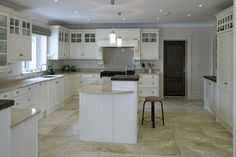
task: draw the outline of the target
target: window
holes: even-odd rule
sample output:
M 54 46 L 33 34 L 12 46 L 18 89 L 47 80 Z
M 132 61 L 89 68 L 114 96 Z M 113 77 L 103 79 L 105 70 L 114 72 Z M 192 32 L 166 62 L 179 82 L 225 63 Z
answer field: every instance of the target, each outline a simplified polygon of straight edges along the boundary
M 35 34 L 32 34 L 32 59 L 31 61 L 27 61 L 22 63 L 22 73 L 36 72 L 41 70 L 41 66 L 47 62 L 47 36 Z M 43 66 L 43 70 L 46 70 L 47 67 L 45 66 Z

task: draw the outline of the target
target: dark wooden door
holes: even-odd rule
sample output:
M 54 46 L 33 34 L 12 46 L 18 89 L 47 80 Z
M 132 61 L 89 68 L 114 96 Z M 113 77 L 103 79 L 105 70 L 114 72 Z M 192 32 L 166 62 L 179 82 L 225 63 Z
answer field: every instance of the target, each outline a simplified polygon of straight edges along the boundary
M 185 96 L 185 41 L 164 41 L 164 96 Z

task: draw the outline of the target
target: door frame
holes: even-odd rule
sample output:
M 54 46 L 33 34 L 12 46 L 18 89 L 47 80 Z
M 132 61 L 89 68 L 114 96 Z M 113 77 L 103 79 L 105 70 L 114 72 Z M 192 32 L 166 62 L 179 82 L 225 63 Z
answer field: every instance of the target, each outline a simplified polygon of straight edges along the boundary
M 162 83 L 162 97 L 164 97 L 164 41 L 185 41 L 185 94 L 187 99 L 192 99 L 192 65 L 192 37 L 190 36 L 186 37 L 167 37 L 162 39 L 161 41 L 162 47 L 161 51 L 162 55 L 162 71 L 163 75 L 161 76 L 162 78 L 161 85 Z

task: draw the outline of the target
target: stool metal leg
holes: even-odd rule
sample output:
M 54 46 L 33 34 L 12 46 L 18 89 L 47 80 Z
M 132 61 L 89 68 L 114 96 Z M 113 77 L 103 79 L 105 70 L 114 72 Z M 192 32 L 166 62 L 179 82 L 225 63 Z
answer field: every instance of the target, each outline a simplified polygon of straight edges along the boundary
M 151 119 L 153 124 L 153 128 L 155 128 L 155 105 L 153 101 L 151 104 Z
M 144 118 L 145 106 L 146 101 L 144 101 L 143 105 L 142 118 L 141 124 L 143 125 Z
M 160 101 L 161 105 L 162 118 L 163 125 L 165 125 L 164 118 L 164 116 L 163 105 L 162 101 Z

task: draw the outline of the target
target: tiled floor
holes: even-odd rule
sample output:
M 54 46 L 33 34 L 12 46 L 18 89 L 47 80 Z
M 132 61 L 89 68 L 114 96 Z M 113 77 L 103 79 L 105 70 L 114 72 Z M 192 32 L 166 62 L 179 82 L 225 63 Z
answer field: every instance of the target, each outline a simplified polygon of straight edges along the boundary
M 216 123 L 214 118 L 211 114 L 204 112 L 202 102 L 198 101 L 189 101 L 181 99 L 169 99 L 164 101 L 165 117 L 166 126 L 162 126 L 161 122 L 157 120 L 156 129 L 151 128 L 151 124 L 147 122 L 142 126 L 139 124 L 138 144 L 134 145 L 88 142 L 83 142 L 79 140 L 79 116 L 77 100 L 73 100 L 46 118 L 41 119 L 39 122 L 39 157 L 232 157 L 232 135 L 228 132 L 218 123 Z M 141 118 L 139 115 L 139 121 Z

